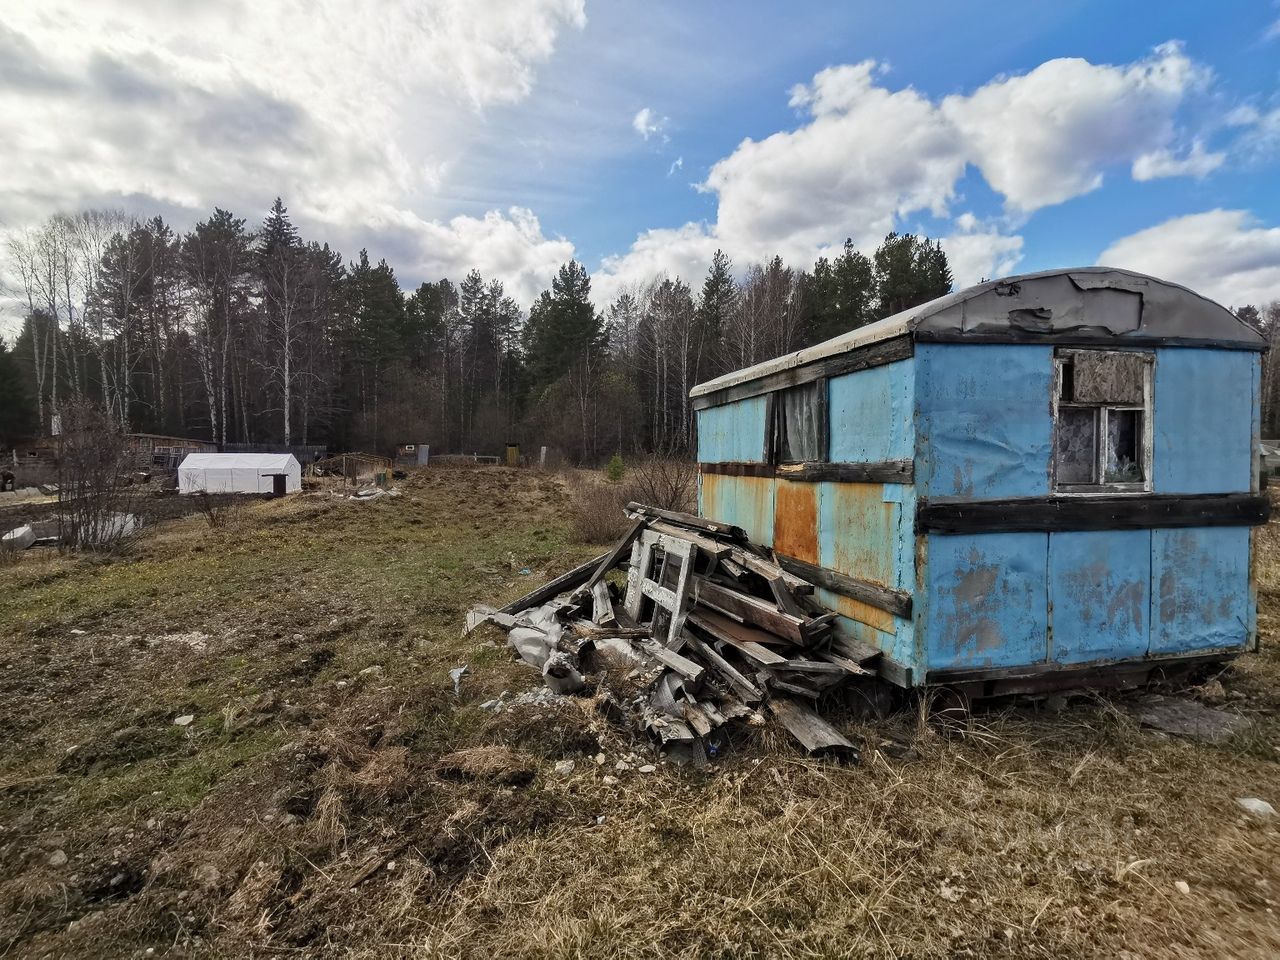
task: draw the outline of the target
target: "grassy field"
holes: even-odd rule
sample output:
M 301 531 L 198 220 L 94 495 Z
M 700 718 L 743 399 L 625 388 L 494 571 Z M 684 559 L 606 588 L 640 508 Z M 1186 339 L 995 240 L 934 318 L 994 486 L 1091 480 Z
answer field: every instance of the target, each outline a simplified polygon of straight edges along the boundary
M 1260 797 L 1280 806 L 1280 525 L 1259 534 L 1263 648 L 1192 694 L 1250 717 L 1252 728 L 1221 747 L 1196 744 L 1138 729 L 1117 702 L 1093 699 L 1052 714 L 1027 708 L 978 715 L 961 728 L 937 729 L 913 707 L 874 725 L 833 714 L 865 747 L 861 767 L 809 762 L 770 730 L 745 733 L 710 770 L 660 764 L 644 743 L 608 726 L 588 698 L 487 711 L 482 702 L 540 687 L 539 676 L 512 659 L 495 630 L 461 637 L 462 614 L 473 602 L 510 599 L 599 549 L 570 540 L 560 479 L 499 468 L 432 472 L 401 484 L 402 496 L 358 504 L 322 492 L 252 505 L 216 530 L 197 515 L 169 522 L 128 556 L 107 561 L 30 553 L 0 573 L 0 955 L 8 957 L 257 956 L 446 957 L 1277 957 L 1280 948 L 1280 824 L 1244 817 L 1234 798 Z M 468 665 L 456 697 L 449 670 Z

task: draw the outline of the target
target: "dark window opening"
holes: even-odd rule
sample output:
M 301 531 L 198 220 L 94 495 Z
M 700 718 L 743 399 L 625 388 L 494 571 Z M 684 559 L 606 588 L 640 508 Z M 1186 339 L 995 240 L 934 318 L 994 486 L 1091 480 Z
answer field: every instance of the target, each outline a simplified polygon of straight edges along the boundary
M 1085 491 L 1095 488 L 1146 489 L 1149 476 L 1149 445 L 1147 439 L 1153 354 L 1100 351 L 1065 351 L 1056 358 L 1057 382 L 1054 431 L 1054 480 L 1056 489 Z
M 772 438 L 773 462 L 788 464 L 823 461 L 827 459 L 828 428 L 826 395 L 827 383 L 824 378 L 780 391 L 773 395 Z

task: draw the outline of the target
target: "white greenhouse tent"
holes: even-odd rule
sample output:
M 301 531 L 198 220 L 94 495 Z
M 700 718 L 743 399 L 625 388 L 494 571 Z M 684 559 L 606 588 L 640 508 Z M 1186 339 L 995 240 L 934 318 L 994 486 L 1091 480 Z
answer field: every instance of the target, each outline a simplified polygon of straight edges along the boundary
M 179 492 L 185 494 L 204 492 L 211 493 L 292 493 L 301 491 L 301 470 L 298 461 L 290 454 L 222 453 L 192 453 L 183 460 L 178 470 Z

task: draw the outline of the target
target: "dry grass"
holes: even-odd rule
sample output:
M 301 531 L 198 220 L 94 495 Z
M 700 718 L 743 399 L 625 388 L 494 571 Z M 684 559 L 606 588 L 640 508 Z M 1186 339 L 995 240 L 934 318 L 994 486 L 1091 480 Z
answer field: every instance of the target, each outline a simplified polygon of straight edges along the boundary
M 0 734 L 12 748 L 0 756 L 0 952 L 10 956 L 167 956 L 442 957 L 1272 957 L 1280 954 L 1280 826 L 1242 816 L 1234 798 L 1255 795 L 1280 806 L 1280 657 L 1271 639 L 1280 610 L 1280 543 L 1273 525 L 1258 532 L 1263 647 L 1196 693 L 1251 717 L 1252 730 L 1220 748 L 1167 739 L 1139 729 L 1112 700 L 1085 701 L 1058 715 L 1007 709 L 943 727 L 929 723 L 921 706 L 872 725 L 832 714 L 864 747 L 864 764 L 850 768 L 805 761 L 774 730 L 743 732 L 712 769 L 634 769 L 657 758 L 603 721 L 586 700 L 489 712 L 480 703 L 539 683 L 487 634 L 460 637 L 461 612 L 474 601 L 516 597 L 532 583 L 592 554 L 593 547 L 564 538 L 564 486 L 530 471 L 473 470 L 415 475 L 401 498 L 360 505 L 317 494 L 246 506 L 242 516 L 215 530 L 195 516 L 167 524 L 130 559 L 105 562 L 53 555 L 18 561 L 0 598 Z M 447 670 L 464 662 L 471 667 L 456 698 Z M 552 769 L 563 758 L 576 764 L 567 777 Z
M 669 510 L 692 511 L 696 508 L 696 465 L 691 461 L 671 457 L 651 456 L 629 464 L 621 481 L 609 482 L 599 472 L 571 470 L 567 475 L 572 495 L 569 514 L 575 538 L 585 543 L 602 544 L 618 541 L 630 525 L 623 512 L 627 503 L 633 501 Z

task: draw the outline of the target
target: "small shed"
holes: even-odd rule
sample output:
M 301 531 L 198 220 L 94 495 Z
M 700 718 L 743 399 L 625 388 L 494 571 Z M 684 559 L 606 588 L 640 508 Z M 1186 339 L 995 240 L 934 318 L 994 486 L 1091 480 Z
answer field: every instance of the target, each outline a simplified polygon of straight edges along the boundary
M 1095 267 L 1050 271 L 988 282 L 946 296 L 818 345 L 700 384 L 691 393 L 697 414 L 700 510 L 704 516 L 743 527 L 753 539 L 772 546 L 782 566 L 815 584 L 843 634 L 882 651 L 882 674 L 904 686 L 943 683 L 985 696 L 1118 679 L 1126 682 L 1230 656 L 1256 646 L 1256 601 L 1250 566 L 1252 527 L 1266 521 L 1270 506 L 1258 489 L 1261 335 L 1226 309 L 1184 287 L 1124 270 Z
M 195 453 L 187 455 L 178 469 L 179 493 L 186 494 L 203 492 L 216 493 L 285 494 L 301 491 L 301 468 L 295 457 L 289 454 L 223 453 Z

